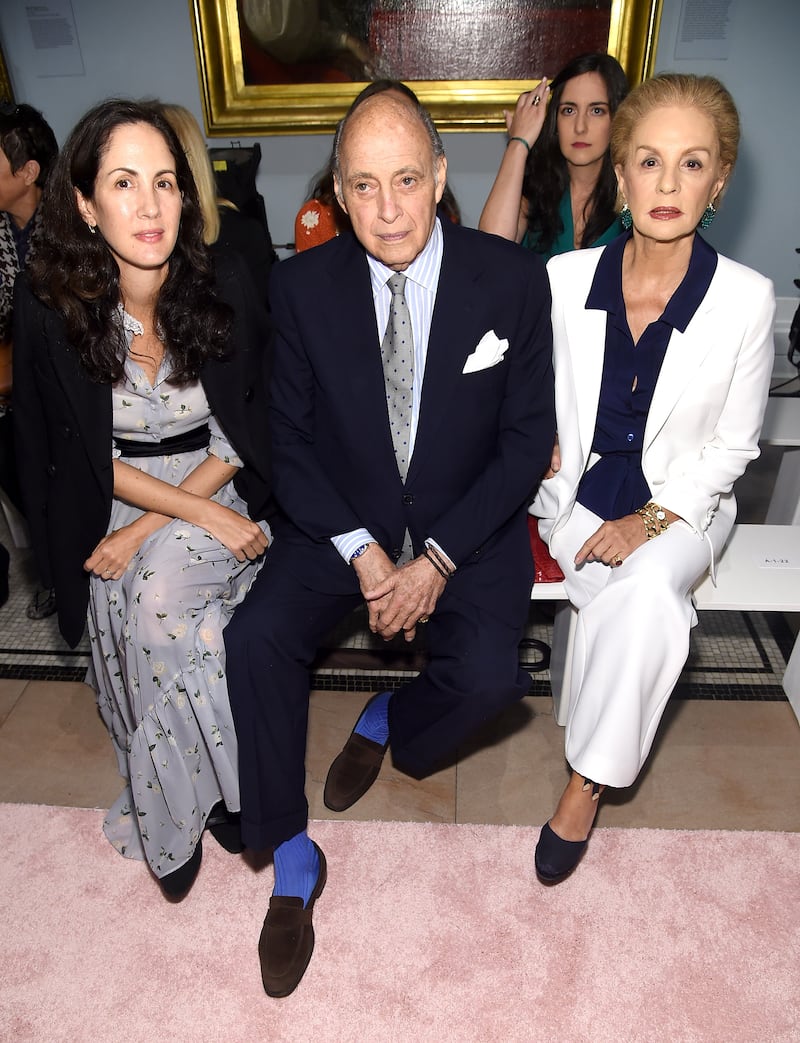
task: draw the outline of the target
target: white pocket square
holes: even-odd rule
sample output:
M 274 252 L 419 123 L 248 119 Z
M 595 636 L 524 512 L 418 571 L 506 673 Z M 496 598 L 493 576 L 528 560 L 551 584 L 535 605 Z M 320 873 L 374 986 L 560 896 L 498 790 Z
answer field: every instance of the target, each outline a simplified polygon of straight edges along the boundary
M 483 336 L 472 354 L 468 356 L 462 371 L 464 374 L 476 372 L 492 367 L 501 361 L 510 344 L 507 339 L 499 339 L 492 329 Z

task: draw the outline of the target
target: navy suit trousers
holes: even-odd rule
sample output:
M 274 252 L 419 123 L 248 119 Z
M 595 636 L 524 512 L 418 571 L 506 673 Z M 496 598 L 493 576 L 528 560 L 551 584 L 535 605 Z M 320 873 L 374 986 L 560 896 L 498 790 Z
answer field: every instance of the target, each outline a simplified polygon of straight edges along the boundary
M 304 586 L 291 570 L 292 553 L 284 545 L 282 555 L 270 555 L 248 595 L 225 630 L 226 666 L 231 704 L 238 737 L 243 840 L 254 851 L 276 846 L 307 827 L 308 807 L 305 795 L 305 761 L 309 692 L 309 668 L 322 638 L 346 615 L 362 603 L 361 596 L 324 593 Z M 473 731 L 529 691 L 530 678 L 517 661 L 523 623 L 516 627 L 445 591 L 425 628 L 430 658 L 425 670 L 395 693 L 390 703 L 390 747 L 396 767 L 417 778 L 430 773 Z

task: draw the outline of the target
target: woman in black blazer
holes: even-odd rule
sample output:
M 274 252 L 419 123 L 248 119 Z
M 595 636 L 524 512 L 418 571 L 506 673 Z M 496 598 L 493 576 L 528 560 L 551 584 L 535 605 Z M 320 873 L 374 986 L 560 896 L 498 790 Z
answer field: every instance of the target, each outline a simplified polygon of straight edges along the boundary
M 97 106 L 78 123 L 62 152 L 43 200 L 43 230 L 36 261 L 15 292 L 14 389 L 19 464 L 32 538 L 46 583 L 55 587 L 61 631 L 71 646 L 77 644 L 88 619 L 93 664 L 89 674 L 128 786 L 103 823 L 108 839 L 127 857 L 146 859 L 169 898 L 183 897 L 195 878 L 201 859 L 200 835 L 207 824 L 228 850 L 239 850 L 237 749 L 225 684 L 222 630 L 254 579 L 268 541 L 269 485 L 266 391 L 270 343 L 269 323 L 246 273 L 232 257 L 213 264 L 202 242 L 202 219 L 189 167 L 174 133 L 154 105 L 112 100 Z

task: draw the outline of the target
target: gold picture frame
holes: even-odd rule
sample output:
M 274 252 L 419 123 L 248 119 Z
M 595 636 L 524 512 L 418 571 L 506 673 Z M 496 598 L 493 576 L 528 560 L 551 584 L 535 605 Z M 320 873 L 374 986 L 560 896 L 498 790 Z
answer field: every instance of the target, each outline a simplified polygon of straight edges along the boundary
M 9 74 L 2 49 L 0 45 L 0 103 L 14 103 L 14 96 Z
M 195 40 L 195 50 L 207 133 L 211 136 L 331 133 L 364 82 L 246 83 L 237 0 L 189 0 Z M 410 82 L 422 102 L 426 105 L 441 131 L 495 131 L 504 129 L 503 108 L 512 108 L 520 92 L 530 87 L 532 80 L 507 79 L 503 80 L 415 80 Z M 619 60 L 633 85 L 641 81 L 653 71 L 662 0 L 612 0 L 607 50 Z

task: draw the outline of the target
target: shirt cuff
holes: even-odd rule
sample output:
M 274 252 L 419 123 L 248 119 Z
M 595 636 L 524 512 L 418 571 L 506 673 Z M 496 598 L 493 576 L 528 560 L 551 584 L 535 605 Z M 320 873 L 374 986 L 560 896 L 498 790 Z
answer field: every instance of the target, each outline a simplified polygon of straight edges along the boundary
M 331 537 L 331 541 L 336 549 L 343 559 L 345 564 L 349 564 L 352 556 L 356 549 L 362 545 L 377 542 L 367 529 L 363 528 L 351 532 Z

